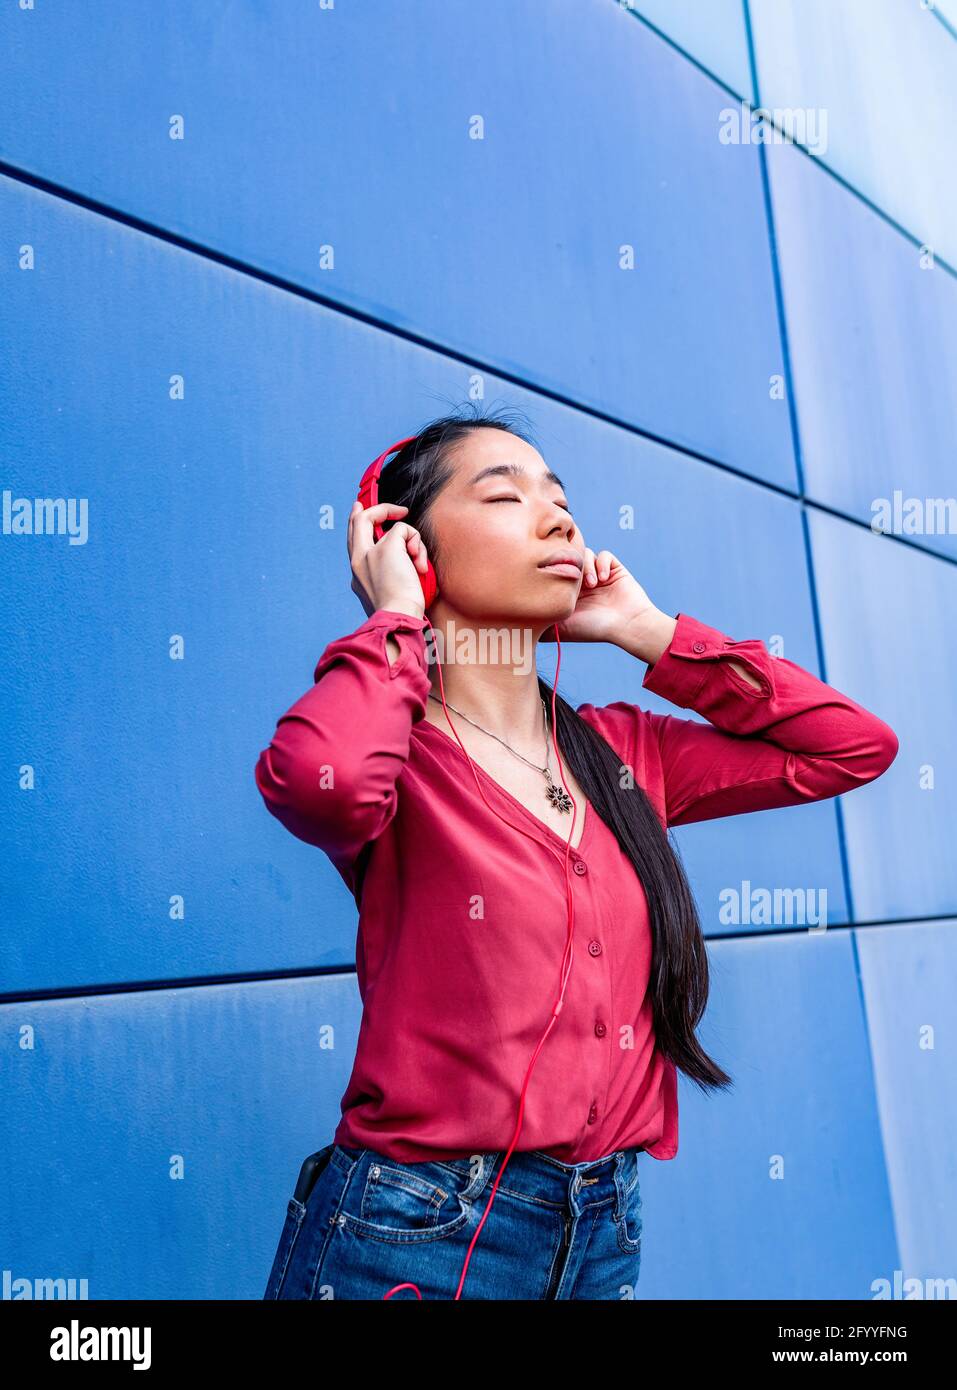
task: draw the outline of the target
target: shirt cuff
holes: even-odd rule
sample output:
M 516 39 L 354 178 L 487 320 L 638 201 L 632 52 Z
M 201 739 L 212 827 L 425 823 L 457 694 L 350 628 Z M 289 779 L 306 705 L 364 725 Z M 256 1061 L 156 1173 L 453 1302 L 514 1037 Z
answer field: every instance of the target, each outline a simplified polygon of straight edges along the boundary
M 334 660 L 347 653 L 364 651 L 372 641 L 391 680 L 412 670 L 424 679 L 426 691 L 430 686 L 425 631 L 427 618 L 390 610 L 376 610 L 351 633 L 335 640 L 326 647 L 314 669 L 313 678 L 315 683 Z M 395 633 L 419 634 L 419 641 L 412 637 L 396 639 L 401 652 L 393 665 L 388 658 L 387 637 Z
M 642 686 L 681 708 L 696 708 L 698 699 L 714 669 L 712 664 L 717 658 L 732 656 L 746 666 L 761 680 L 762 689 L 766 688 L 767 678 L 764 668 L 749 657 L 749 649 L 753 652 L 755 641 L 735 642 L 722 632 L 686 614 L 679 613 L 671 642 L 656 662 L 647 669 Z M 760 695 L 760 691 L 754 690 L 753 695 Z
M 428 620 L 425 616 L 419 617 L 406 613 L 396 611 L 379 609 L 375 611 L 356 631 L 376 627 L 386 623 L 391 631 L 399 629 L 404 630 L 424 630 Z

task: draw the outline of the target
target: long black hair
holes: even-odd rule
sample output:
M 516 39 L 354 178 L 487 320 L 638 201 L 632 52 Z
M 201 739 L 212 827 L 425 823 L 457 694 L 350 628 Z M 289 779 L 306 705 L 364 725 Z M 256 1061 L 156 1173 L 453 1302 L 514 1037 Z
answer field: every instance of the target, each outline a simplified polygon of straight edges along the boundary
M 556 736 L 562 753 L 595 813 L 607 824 L 633 866 L 647 897 L 653 941 L 650 987 L 657 1048 L 703 1090 L 731 1085 L 731 1077 L 705 1052 L 695 1034 L 709 994 L 709 965 L 696 905 L 678 854 L 644 790 L 630 777 L 622 787 L 622 760 L 612 746 L 556 692 Z M 498 428 L 532 443 L 515 410 L 488 411 L 472 406 L 430 422 L 384 466 L 379 480 L 379 501 L 399 503 L 409 508 L 403 520 L 420 532 L 440 583 L 443 560 L 440 540 L 429 520 L 432 503 L 453 474 L 452 454 L 458 443 L 478 428 Z M 553 688 L 539 673 L 539 690 L 550 709 Z

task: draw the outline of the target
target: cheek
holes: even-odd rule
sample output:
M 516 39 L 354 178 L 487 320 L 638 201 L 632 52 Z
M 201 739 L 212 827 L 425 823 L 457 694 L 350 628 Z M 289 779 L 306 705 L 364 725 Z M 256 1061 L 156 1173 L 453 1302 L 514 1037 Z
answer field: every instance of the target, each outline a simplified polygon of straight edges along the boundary
M 505 579 L 508 572 L 520 563 L 523 545 L 528 546 L 513 529 L 509 528 L 503 517 L 496 522 L 491 516 L 487 521 L 481 514 L 478 523 L 471 526 L 460 525 L 451 533 L 443 533 L 443 552 L 446 557 L 446 571 L 451 581 L 470 585 L 471 577 L 482 576 L 484 588 L 500 574 Z

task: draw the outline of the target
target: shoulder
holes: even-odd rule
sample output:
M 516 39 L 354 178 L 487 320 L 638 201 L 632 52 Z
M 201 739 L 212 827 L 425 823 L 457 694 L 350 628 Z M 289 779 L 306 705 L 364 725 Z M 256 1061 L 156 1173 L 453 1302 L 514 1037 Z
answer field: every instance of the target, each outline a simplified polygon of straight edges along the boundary
M 577 707 L 578 715 L 602 736 L 618 756 L 623 767 L 630 771 L 635 781 L 650 796 L 660 816 L 664 801 L 664 785 L 661 756 L 655 726 L 656 716 L 630 702 L 616 701 L 602 706 L 587 703 Z
M 659 751 L 655 728 L 655 716 L 632 703 L 623 701 L 616 701 L 599 707 L 589 703 L 578 706 L 576 711 L 581 718 L 605 738 L 609 744 L 624 760 L 637 767 L 650 761 L 659 762 Z

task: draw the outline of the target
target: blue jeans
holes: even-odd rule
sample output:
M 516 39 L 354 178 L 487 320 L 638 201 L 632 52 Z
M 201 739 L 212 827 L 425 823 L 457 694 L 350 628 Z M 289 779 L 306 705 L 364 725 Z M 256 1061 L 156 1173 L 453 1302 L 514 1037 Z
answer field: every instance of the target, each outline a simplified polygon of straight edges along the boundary
M 372 1151 L 332 1144 L 320 1151 L 321 1170 L 305 1203 L 290 1196 L 264 1299 L 380 1300 L 397 1284 L 416 1283 L 424 1299 L 454 1299 L 465 1258 L 504 1158 L 504 1150 L 457 1159 L 404 1163 Z M 471 1256 L 460 1298 L 488 1300 L 633 1299 L 639 1275 L 642 1224 L 637 1149 L 625 1149 L 594 1161 L 569 1166 L 539 1151 L 513 1152 Z M 412 1288 L 395 1292 L 390 1301 L 417 1296 Z

